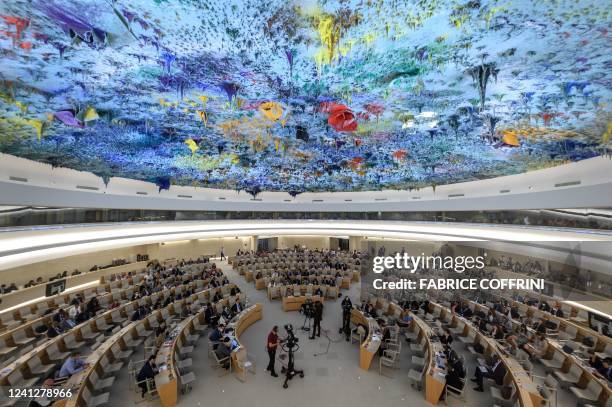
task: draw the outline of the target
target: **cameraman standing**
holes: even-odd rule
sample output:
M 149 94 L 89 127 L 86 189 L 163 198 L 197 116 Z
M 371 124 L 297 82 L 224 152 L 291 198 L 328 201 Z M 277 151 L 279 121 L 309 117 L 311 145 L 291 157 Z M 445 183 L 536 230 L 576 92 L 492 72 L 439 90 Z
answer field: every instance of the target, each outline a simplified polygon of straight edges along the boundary
M 269 357 L 269 363 L 266 369 L 268 371 L 270 371 L 272 377 L 278 377 L 275 371 L 275 357 L 277 348 L 279 343 L 278 332 L 278 326 L 275 325 L 272 329 L 268 336 L 266 346 Z
M 341 304 L 343 313 L 343 324 L 342 331 L 344 331 L 346 337 L 346 341 L 350 341 L 350 320 L 352 307 L 352 303 L 351 299 L 346 295 Z
M 313 319 L 314 321 L 312 333 L 310 339 L 314 339 L 316 333 L 316 337 L 320 337 L 321 329 L 321 324 L 323 309 L 323 305 L 321 301 L 317 300 L 314 305 Z

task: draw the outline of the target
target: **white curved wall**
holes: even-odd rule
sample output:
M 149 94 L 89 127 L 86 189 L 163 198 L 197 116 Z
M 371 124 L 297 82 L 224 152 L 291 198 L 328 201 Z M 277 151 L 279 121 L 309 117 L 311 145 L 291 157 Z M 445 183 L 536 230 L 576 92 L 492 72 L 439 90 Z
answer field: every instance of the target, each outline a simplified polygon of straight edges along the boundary
M 612 249 L 612 233 L 559 230 L 531 227 L 518 227 L 494 225 L 446 224 L 422 222 L 272 221 L 227 221 L 223 222 L 166 222 L 139 224 L 78 225 L 67 227 L 44 227 L 0 233 L 0 271 L 25 265 L 59 258 L 132 246 L 186 240 L 231 237 L 307 235 L 316 236 L 361 236 L 426 241 L 472 241 L 476 245 L 492 245 L 491 249 L 507 246 L 509 252 L 522 251 L 545 254 L 549 257 L 565 259 L 569 252 L 579 254 L 583 264 L 597 266 L 592 270 L 612 274 Z
M 106 186 L 101 178 L 89 173 L 59 168 L 0 153 L 0 205 L 22 205 L 35 206 L 174 210 L 269 211 L 311 211 L 324 212 L 496 210 L 562 208 L 595 208 L 612 206 L 612 160 L 600 157 L 547 169 L 509 176 L 437 187 L 435 191 L 430 187 L 411 192 L 391 190 L 363 192 L 303 193 L 294 198 L 283 192 L 263 192 L 255 198 L 246 193 L 226 190 L 171 186 L 170 190 L 158 192 L 158 187 L 151 183 L 113 177 Z

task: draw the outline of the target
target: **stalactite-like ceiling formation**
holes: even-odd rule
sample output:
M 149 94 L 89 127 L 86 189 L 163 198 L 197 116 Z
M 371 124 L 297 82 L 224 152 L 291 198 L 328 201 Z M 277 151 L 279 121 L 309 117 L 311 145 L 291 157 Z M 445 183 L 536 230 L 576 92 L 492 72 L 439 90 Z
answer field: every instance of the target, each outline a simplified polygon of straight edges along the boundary
M 610 8 L 608 2 L 593 0 L 470 0 L 201 0 L 6 0 L 0 6 L 0 151 L 61 167 L 93 172 L 107 181 L 114 176 L 155 182 L 163 189 L 172 184 L 243 190 L 256 194 L 261 191 L 286 191 L 293 195 L 306 191 L 348 191 L 417 188 L 514 174 L 607 154 L 611 124 Z

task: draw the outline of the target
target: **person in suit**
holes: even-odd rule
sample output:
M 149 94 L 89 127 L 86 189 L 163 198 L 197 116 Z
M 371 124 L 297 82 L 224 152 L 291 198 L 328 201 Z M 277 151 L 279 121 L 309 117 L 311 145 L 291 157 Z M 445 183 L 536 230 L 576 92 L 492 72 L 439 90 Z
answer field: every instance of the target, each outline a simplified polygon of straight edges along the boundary
M 439 336 L 440 341 L 442 344 L 450 346 L 452 344 L 453 340 L 453 338 L 448 328 L 446 328 L 443 333 Z
M 50 321 L 47 325 L 47 329 L 46 334 L 48 338 L 53 338 L 57 337 L 60 333 L 60 331 L 55 321 Z
M 313 327 L 312 334 L 310 338 L 310 339 L 314 339 L 315 335 L 320 338 L 321 328 L 321 324 L 323 309 L 323 305 L 320 300 L 319 302 L 318 300 L 314 303 L 313 322 Z
M 232 305 L 231 310 L 232 315 L 236 315 L 240 313 L 244 308 L 243 307 L 240 303 L 241 302 L 237 301 Z
M 483 378 L 492 378 L 497 385 L 503 385 L 503 381 L 506 374 L 506 369 L 503 363 L 499 358 L 497 354 L 493 354 L 491 366 L 482 367 L 477 365 L 475 372 L 475 377 L 470 379 L 478 385 L 473 389 L 476 391 L 483 392 Z
M 219 360 L 227 359 L 223 363 L 223 368 L 227 370 L 230 368 L 230 361 L 228 357 L 231 355 L 231 340 L 229 337 L 225 337 L 222 343 L 214 350 Z
M 598 373 L 602 375 L 607 381 L 612 381 L 612 358 L 607 358 L 602 361 L 601 368 L 597 369 Z
M 446 376 L 446 385 L 451 387 L 455 389 L 462 390 L 464 386 L 463 380 L 466 374 L 462 359 L 457 358 L 449 359 L 450 363 L 448 367 L 448 372 Z M 448 389 L 452 392 L 453 390 Z
M 139 372 L 137 376 L 138 385 L 142 391 L 141 396 L 143 399 L 148 389 L 147 384 L 148 380 L 154 379 L 155 375 L 158 371 L 154 361 L 155 361 L 155 355 L 151 355 L 145 363 Z

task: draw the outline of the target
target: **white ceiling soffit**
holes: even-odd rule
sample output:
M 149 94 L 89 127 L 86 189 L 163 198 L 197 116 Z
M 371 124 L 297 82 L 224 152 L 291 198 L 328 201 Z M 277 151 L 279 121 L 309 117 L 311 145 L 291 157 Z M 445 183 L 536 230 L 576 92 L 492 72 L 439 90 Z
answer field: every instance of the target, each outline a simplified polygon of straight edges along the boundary
M 493 225 L 439 224 L 424 222 L 310 221 L 227 221 L 223 222 L 164 222 L 140 224 L 123 223 L 85 226 L 76 225 L 68 227 L 43 227 L 0 233 L 0 270 L 63 257 L 138 245 L 194 239 L 259 235 L 264 236 L 299 235 L 344 236 L 365 236 L 428 241 L 492 241 L 521 242 L 526 246 L 539 245 L 552 250 L 566 250 L 574 246 L 574 242 L 590 242 L 589 249 L 581 250 L 583 254 L 597 256 L 602 252 L 598 245 L 609 245 L 612 240 L 612 234 L 606 233 L 559 230 L 530 227 L 520 227 Z
M 157 186 L 151 183 L 120 178 L 112 178 L 106 186 L 102 179 L 94 174 L 62 168 L 53 168 L 49 165 L 0 153 L 0 205 L 13 205 L 125 209 L 176 210 L 263 211 L 317 211 L 324 212 L 494 210 L 574 208 L 584 207 L 597 208 L 612 206 L 612 159 L 599 157 L 546 169 L 515 175 L 495 178 L 410 191 L 394 190 L 355 192 L 337 192 L 303 193 L 294 198 L 284 192 L 263 192 L 255 198 L 245 192 L 226 190 L 172 186 L 169 190 L 159 191 Z

